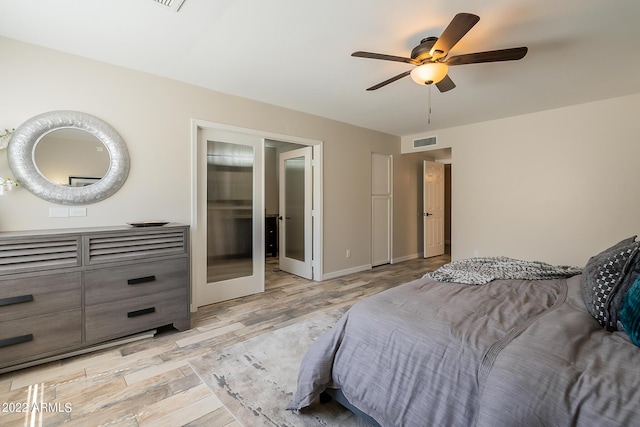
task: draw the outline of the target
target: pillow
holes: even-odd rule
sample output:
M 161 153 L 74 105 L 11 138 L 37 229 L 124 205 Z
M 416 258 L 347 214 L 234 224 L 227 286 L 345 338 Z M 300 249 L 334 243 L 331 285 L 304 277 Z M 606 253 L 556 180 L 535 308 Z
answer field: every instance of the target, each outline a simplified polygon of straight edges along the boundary
M 607 330 L 617 330 L 617 316 L 622 299 L 635 279 L 631 280 L 629 273 L 638 258 L 640 243 L 635 241 L 636 235 L 622 241 L 600 253 L 590 258 L 583 271 L 581 282 L 583 298 L 587 309 L 592 316 Z M 611 305 L 615 298 L 616 304 Z
M 640 275 L 633 283 L 626 294 L 623 300 L 619 315 L 620 321 L 625 331 L 635 345 L 640 346 Z
M 609 308 L 610 318 L 612 324 L 617 326 L 617 330 L 624 330 L 620 322 L 619 313 L 622 308 L 624 299 L 637 278 L 640 276 L 640 241 L 639 243 L 638 249 L 635 253 L 629 260 L 627 264 L 628 266 L 621 279 L 616 292 L 612 297 Z

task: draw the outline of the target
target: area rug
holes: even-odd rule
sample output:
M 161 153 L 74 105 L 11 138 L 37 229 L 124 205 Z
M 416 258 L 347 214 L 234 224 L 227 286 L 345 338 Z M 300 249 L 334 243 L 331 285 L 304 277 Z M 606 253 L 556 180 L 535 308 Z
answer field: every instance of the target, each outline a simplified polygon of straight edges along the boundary
M 300 426 L 363 427 L 367 425 L 336 402 L 315 405 L 311 408 L 296 413 L 285 409 L 295 391 L 299 365 L 307 350 L 318 336 L 336 323 L 345 310 L 341 309 L 327 314 L 321 314 L 304 321 L 253 338 L 220 351 L 215 351 L 190 361 L 192 367 L 242 425 L 246 427 L 261 426 L 296 427 Z

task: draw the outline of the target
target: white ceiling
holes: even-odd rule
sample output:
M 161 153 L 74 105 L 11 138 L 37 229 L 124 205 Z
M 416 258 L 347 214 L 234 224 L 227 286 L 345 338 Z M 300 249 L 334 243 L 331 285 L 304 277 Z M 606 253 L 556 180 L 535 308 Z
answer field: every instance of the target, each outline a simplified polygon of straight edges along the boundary
M 0 0 L 0 36 L 27 42 L 171 78 L 223 92 L 297 110 L 400 136 L 640 92 L 640 2 L 636 0 L 325 0 L 186 0 L 178 13 L 151 0 Z M 479 14 L 480 22 L 450 51 L 452 55 L 527 45 L 529 53 L 520 61 L 450 67 L 449 74 L 458 87 L 444 94 L 433 87 L 431 124 L 427 124 L 428 88 L 416 85 L 409 76 L 371 93 L 364 89 L 411 68 L 409 64 L 350 57 L 351 52 L 362 50 L 408 57 L 412 48 L 427 36 L 438 36 L 458 11 Z M 0 66 L 9 66 L 11 58 L 1 57 Z

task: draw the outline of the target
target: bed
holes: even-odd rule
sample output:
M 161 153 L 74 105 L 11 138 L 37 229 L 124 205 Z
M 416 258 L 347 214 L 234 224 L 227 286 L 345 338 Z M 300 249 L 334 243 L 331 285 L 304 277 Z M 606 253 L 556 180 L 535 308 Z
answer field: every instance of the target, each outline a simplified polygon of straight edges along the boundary
M 306 353 L 299 370 L 297 388 L 288 409 L 312 412 L 322 396 L 329 394 L 373 425 L 390 426 L 565 426 L 640 425 L 640 319 L 640 245 L 633 236 L 591 258 L 583 270 L 566 269 L 555 277 L 544 274 L 532 281 L 528 275 L 504 274 L 473 282 L 480 275 L 462 269 L 457 276 L 438 272 L 370 297 L 355 304 L 332 329 L 320 336 Z

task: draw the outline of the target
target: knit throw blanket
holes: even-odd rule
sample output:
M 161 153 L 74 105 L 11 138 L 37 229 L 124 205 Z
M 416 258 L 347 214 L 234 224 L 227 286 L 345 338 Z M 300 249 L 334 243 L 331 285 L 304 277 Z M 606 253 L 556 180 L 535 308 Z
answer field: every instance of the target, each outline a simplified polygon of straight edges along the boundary
M 577 267 L 563 266 L 555 266 L 541 262 L 533 262 L 501 257 L 478 257 L 451 262 L 430 273 L 426 273 L 423 277 L 442 282 L 451 282 L 472 285 L 482 285 L 497 279 L 543 280 L 570 277 L 581 273 L 582 269 Z

